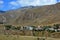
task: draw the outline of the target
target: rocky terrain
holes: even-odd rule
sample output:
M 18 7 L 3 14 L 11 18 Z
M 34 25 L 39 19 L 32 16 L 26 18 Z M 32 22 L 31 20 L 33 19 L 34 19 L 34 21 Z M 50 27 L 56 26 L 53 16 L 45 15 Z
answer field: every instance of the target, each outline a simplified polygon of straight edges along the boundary
M 5 11 L 0 11 L 0 24 L 3 24 L 1 23 L 6 24 L 19 25 L 49 25 L 57 23 L 60 23 L 60 3 L 56 3 L 58 4 L 50 5 L 42 6 L 38 6 L 34 7 L 34 6 L 27 7 L 23 7 L 15 10 L 11 10 L 4 12 Z

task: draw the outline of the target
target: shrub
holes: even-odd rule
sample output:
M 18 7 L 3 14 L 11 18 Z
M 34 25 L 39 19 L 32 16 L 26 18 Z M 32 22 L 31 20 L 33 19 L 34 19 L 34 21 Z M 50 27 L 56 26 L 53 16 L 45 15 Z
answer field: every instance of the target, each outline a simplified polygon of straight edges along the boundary
M 60 25 L 60 24 L 54 24 L 54 29 L 58 29 Z
M 20 30 L 21 27 L 16 27 L 16 30 Z
M 14 30 L 16 29 L 15 26 L 12 26 L 11 29 Z
M 51 26 L 43 26 L 43 31 L 48 30 L 48 28 L 51 28 Z
M 17 27 L 13 26 L 10 28 L 13 30 L 20 30 L 21 27 Z
M 12 26 L 13 25 L 5 25 L 5 28 L 6 30 L 10 30 Z

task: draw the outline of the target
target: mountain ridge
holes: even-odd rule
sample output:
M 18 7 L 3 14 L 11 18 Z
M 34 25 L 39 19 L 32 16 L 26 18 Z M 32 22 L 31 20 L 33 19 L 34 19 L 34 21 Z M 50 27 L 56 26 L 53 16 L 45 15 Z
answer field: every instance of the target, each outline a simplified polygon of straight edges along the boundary
M 25 8 L 21 9 L 20 9 L 8 11 L 3 14 L 0 14 L 1 15 L 2 15 L 1 18 L 3 19 L 0 19 L 1 20 L 5 20 L 1 22 L 5 23 L 3 24 L 7 24 L 18 25 L 47 25 L 56 23 L 60 23 L 60 17 L 59 19 L 60 15 L 60 3 L 53 5 L 48 5 L 40 7 L 27 8 L 23 9 Z

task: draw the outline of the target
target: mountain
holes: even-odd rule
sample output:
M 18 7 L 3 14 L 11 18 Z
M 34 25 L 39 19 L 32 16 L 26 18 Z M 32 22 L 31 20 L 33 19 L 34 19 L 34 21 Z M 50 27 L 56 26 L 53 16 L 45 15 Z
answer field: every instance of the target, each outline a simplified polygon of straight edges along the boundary
M 41 6 L 31 7 L 25 7 L 14 10 L 12 10 L 8 11 L 3 14 L 0 13 L 0 22 L 4 22 L 2 23 L 6 24 L 19 25 L 23 26 L 26 25 L 37 25 L 35 26 L 40 25 L 51 25 L 56 23 L 60 23 L 60 3 L 56 3 L 58 4 L 50 5 L 43 6 L 39 7 Z
M 0 13 L 5 13 L 5 11 L 0 10 Z

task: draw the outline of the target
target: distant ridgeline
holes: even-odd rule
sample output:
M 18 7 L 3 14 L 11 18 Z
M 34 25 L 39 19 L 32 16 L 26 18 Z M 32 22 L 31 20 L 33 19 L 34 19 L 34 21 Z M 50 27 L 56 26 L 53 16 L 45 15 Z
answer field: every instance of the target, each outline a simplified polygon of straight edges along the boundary
M 0 10 L 0 13 L 5 13 L 5 11 Z
M 32 8 L 38 7 L 36 6 L 25 6 L 20 8 L 21 9 Z

